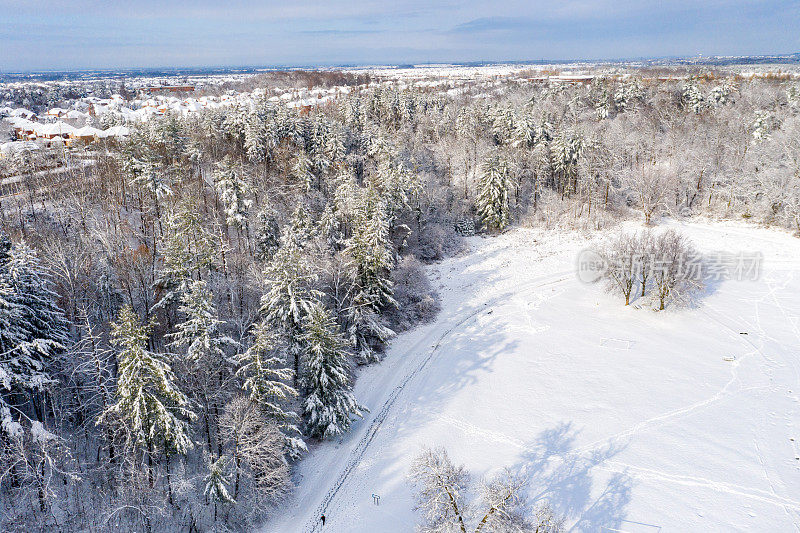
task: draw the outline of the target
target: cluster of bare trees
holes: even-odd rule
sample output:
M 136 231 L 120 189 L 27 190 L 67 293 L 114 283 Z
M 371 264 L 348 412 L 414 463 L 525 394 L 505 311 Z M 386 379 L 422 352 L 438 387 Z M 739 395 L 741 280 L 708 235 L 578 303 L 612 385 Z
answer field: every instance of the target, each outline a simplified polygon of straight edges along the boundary
M 618 293 L 625 299 L 625 305 L 629 305 L 634 300 L 648 297 L 655 303 L 657 310 L 664 310 L 668 304 L 685 304 L 704 287 L 705 275 L 703 257 L 696 252 L 689 240 L 674 229 L 668 229 L 658 232 L 648 229 L 637 232 L 621 232 L 610 238 L 598 252 L 605 262 L 604 278 L 609 292 Z
M 546 502 L 533 505 L 528 502 L 525 477 L 506 469 L 494 477 L 479 480 L 477 491 L 471 486 L 470 473 L 462 466 L 454 464 L 444 448 L 424 449 L 414 460 L 408 476 L 416 491 L 417 510 L 421 512 L 424 522 L 419 530 L 425 533 L 478 532 L 484 531 L 502 533 L 522 532 L 539 533 L 561 533 L 564 529 L 564 519 L 556 515 Z

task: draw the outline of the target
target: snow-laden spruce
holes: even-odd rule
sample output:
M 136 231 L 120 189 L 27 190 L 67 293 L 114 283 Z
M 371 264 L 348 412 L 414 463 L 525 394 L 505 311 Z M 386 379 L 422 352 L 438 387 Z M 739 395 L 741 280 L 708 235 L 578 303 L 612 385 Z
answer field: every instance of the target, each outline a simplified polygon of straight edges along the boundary
M 49 287 L 49 272 L 42 265 L 35 251 L 22 241 L 13 245 L 4 233 L 0 232 L 0 393 L 0 415 L 2 419 L 2 429 L 11 436 L 18 435 L 21 430 L 17 414 L 12 415 L 12 405 L 6 403 L 7 394 L 13 392 L 30 394 L 35 405 L 40 408 L 42 399 L 39 394 L 52 380 L 49 367 L 55 357 L 63 351 L 68 340 L 68 324 L 56 303 L 57 296 Z
M 260 311 L 266 323 L 281 332 L 287 343 L 289 356 L 292 361 L 294 373 L 293 378 L 296 387 L 300 372 L 300 360 L 303 355 L 301 340 L 303 319 L 308 312 L 312 302 L 319 293 L 312 287 L 317 276 L 305 255 L 292 239 L 287 239 L 274 255 L 264 272 L 266 291 L 262 297 Z
M 230 458 L 224 455 L 214 460 L 208 459 L 208 473 L 204 479 L 205 485 L 204 492 L 204 496 L 208 502 L 215 504 L 220 503 L 235 503 L 234 499 L 229 492 L 230 480 L 226 472 Z
M 206 366 L 215 367 L 226 364 L 229 352 L 238 348 L 238 343 L 228 336 L 220 332 L 224 322 L 219 320 L 205 281 L 195 281 L 190 284 L 187 290 L 181 297 L 181 303 L 178 310 L 185 316 L 185 320 L 177 324 L 175 332 L 169 335 L 170 341 L 169 347 L 185 350 L 185 356 L 188 361 L 194 363 L 203 362 Z
M 175 304 L 186 290 L 193 277 L 208 270 L 213 265 L 215 256 L 215 238 L 203 225 L 199 214 L 187 203 L 182 203 L 166 214 L 164 227 L 165 239 L 162 264 L 155 284 L 163 294 L 153 309 L 166 308 Z
M 483 162 L 481 178 L 479 183 L 476 204 L 477 212 L 487 229 L 501 231 L 510 224 L 509 191 L 511 187 L 510 174 L 507 161 L 501 155 L 492 155 Z
M 214 174 L 214 179 L 226 216 L 226 222 L 230 226 L 240 230 L 245 227 L 252 202 L 248 197 L 248 185 L 241 175 L 242 171 L 229 157 L 216 166 Z
M 306 396 L 303 406 L 308 435 L 322 439 L 331 438 L 344 433 L 349 429 L 353 417 L 362 415 L 364 407 L 358 404 L 351 391 L 351 382 L 347 348 L 348 343 L 341 333 L 333 316 L 320 303 L 314 303 L 310 308 L 304 322 L 302 339 L 306 348 L 306 356 L 303 386 Z
M 133 441 L 152 455 L 155 450 L 173 451 L 182 454 L 193 447 L 187 421 L 197 417 L 190 408 L 188 397 L 176 386 L 176 378 L 169 363 L 167 354 L 151 351 L 146 347 L 154 324 L 153 321 L 143 324 L 134 310 L 128 305 L 121 310 L 117 321 L 112 324 L 113 345 L 117 348 L 118 374 L 116 402 L 108 408 L 98 422 L 102 422 L 112 415 L 118 416 L 126 426 Z
M 398 305 L 393 297 L 393 286 L 389 276 L 393 264 L 392 245 L 388 237 L 389 227 L 385 203 L 374 188 L 368 188 L 359 200 L 355 213 L 354 234 L 346 243 L 345 253 L 348 259 L 353 288 L 351 303 L 347 311 L 347 331 L 351 343 L 360 362 L 367 363 L 377 360 L 375 348 L 386 342 L 394 333 L 381 322 L 380 313 L 385 307 Z

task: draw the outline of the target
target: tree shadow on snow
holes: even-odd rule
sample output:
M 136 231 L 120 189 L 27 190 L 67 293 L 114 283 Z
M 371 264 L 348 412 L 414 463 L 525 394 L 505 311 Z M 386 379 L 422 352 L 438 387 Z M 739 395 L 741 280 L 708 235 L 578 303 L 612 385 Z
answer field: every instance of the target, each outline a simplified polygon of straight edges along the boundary
M 575 440 L 578 433 L 570 423 L 562 423 L 556 427 L 544 431 L 528 447 L 528 451 L 523 454 L 517 469 L 528 481 L 530 498 L 533 502 L 547 501 L 556 512 L 566 518 L 571 531 L 598 531 L 619 528 L 626 516 L 626 508 L 631 499 L 632 479 L 624 473 L 611 473 L 599 488 L 593 476 L 595 468 L 622 451 L 625 447 L 610 445 L 588 450 L 575 449 Z

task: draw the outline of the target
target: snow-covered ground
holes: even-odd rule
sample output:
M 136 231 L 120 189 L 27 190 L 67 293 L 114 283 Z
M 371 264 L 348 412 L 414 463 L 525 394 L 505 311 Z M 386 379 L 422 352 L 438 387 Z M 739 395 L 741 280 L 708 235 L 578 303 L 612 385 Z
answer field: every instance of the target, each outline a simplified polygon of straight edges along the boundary
M 763 252 L 763 272 L 759 280 L 712 283 L 696 308 L 659 312 L 623 306 L 619 298 L 605 294 L 600 286 L 580 283 L 574 272 L 576 255 L 587 243 L 575 235 L 518 229 L 496 238 L 472 238 L 472 252 L 431 267 L 430 274 L 441 296 L 443 310 L 436 321 L 396 338 L 384 362 L 361 371 L 354 393 L 371 410 L 342 441 L 319 444 L 299 466 L 299 485 L 286 513 L 266 524 L 265 531 L 320 531 L 317 521 L 323 510 L 327 520 L 324 532 L 408 532 L 419 520 L 406 476 L 412 459 L 424 445 L 446 447 L 452 459 L 479 476 L 507 467 L 526 473 L 532 499 L 547 498 L 574 531 L 795 531 L 800 529 L 800 246 L 800 240 L 781 232 L 735 223 L 672 223 L 685 231 L 702 251 Z M 374 505 L 372 495 L 380 495 L 380 506 Z

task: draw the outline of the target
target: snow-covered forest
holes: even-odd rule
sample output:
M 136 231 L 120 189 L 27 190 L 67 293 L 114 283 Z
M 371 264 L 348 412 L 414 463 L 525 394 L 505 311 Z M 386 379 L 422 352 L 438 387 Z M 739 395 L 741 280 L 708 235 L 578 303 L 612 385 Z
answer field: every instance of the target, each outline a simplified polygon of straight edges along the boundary
M 441 305 L 425 266 L 464 252 L 463 238 L 478 234 L 491 238 L 520 225 L 554 233 L 614 234 L 623 220 L 648 228 L 661 220 L 730 219 L 800 232 L 800 80 L 784 73 L 750 76 L 698 67 L 677 70 L 629 69 L 623 74 L 599 71 L 577 81 L 524 70 L 440 84 L 345 75 L 305 76 L 298 83 L 348 86 L 322 105 L 290 107 L 274 95 L 273 77 L 247 78 L 229 86 L 251 91 L 248 98 L 187 113 L 169 111 L 142 122 L 125 122 L 131 135 L 105 142 L 14 153 L 2 158 L 0 266 L 0 525 L 2 531 L 244 531 L 270 521 L 292 495 L 297 465 L 322 442 L 340 440 L 369 409 L 353 389 L 360 367 L 379 364 L 396 335 L 436 319 Z M 439 507 L 444 488 L 432 481 L 430 468 L 445 469 L 458 486 L 467 478 L 433 442 L 433 448 L 416 460 L 413 473 L 430 531 L 451 531 L 451 517 L 486 525 L 485 531 L 561 531 L 562 521 L 547 503 L 527 512 L 517 498 L 513 475 L 487 480 L 469 518 Z M 680 290 L 700 289 L 681 280 L 638 280 L 628 272 L 610 272 L 608 285 L 626 301 L 652 289 L 656 310 L 668 308 Z M 682 253 L 691 247 L 676 233 L 641 233 L 608 244 L 610 252 L 653 246 Z M 38 168 L 67 169 L 44 179 Z

